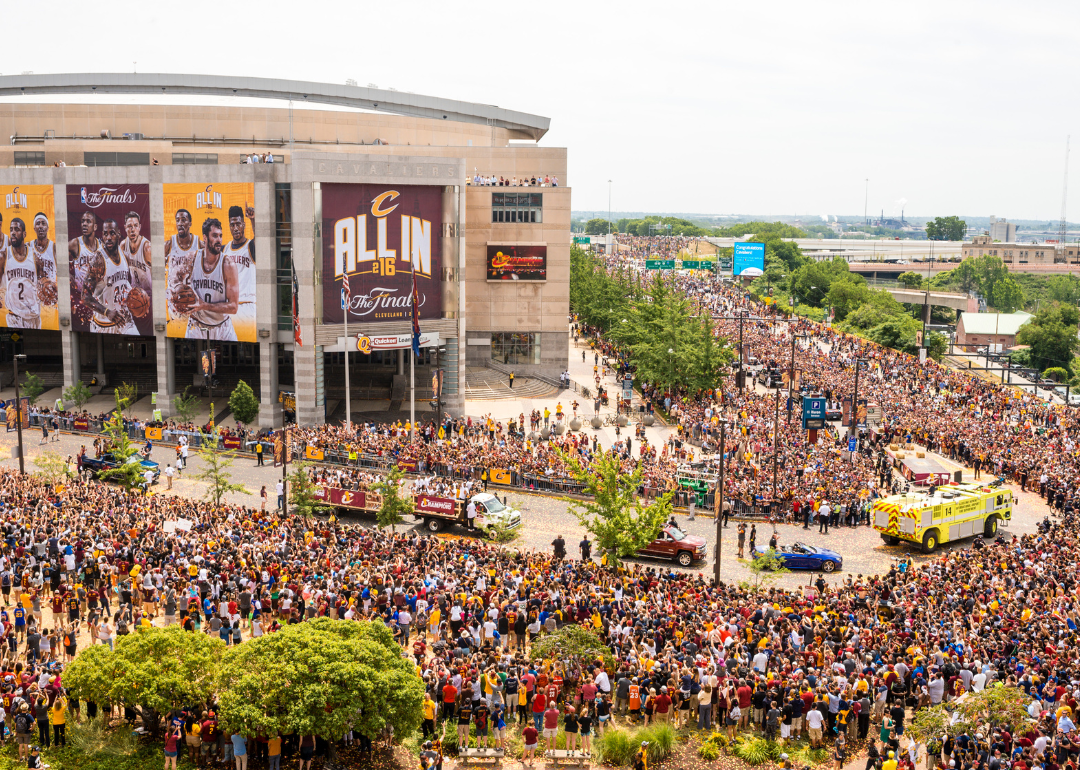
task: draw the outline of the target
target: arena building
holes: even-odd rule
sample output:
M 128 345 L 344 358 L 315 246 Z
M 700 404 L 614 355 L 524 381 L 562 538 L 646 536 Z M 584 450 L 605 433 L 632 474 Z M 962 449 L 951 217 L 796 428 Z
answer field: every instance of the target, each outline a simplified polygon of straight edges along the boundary
M 11 142 L 0 150 L 0 255 L 4 276 L 0 288 L 0 383 L 10 386 L 12 354 L 25 353 L 28 367 L 51 385 L 138 383 L 168 417 L 172 398 L 189 386 L 203 388 L 204 351 L 214 351 L 218 387 L 225 394 L 242 378 L 262 400 L 261 425 L 280 426 L 295 393 L 295 419 L 303 425 L 342 417 L 345 349 L 348 345 L 353 405 L 405 397 L 413 300 L 417 304 L 424 347 L 416 361 L 418 404 L 441 382 L 443 410 L 462 411 L 466 366 L 510 366 L 516 375 L 557 377 L 566 365 L 570 235 L 570 189 L 566 185 L 566 149 L 539 147 L 550 119 L 491 106 L 350 85 L 214 76 L 135 74 L 65 74 L 0 76 L 0 130 Z M 236 106 L 155 103 L 163 96 L 184 101 L 223 96 L 246 102 Z M 349 289 L 347 332 L 343 295 Z

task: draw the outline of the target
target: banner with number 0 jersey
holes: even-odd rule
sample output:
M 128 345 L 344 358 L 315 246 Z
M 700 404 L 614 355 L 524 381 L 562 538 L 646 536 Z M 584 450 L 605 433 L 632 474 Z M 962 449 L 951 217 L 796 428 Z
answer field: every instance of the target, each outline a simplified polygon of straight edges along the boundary
M 256 266 L 254 240 L 254 220 L 256 216 L 272 216 L 272 212 L 256 212 L 254 208 L 254 183 L 222 183 L 218 184 L 172 183 L 163 185 L 167 328 L 168 337 L 225 341 L 256 342 Z
M 0 308 L 0 328 L 59 330 L 57 306 L 54 188 L 50 185 L 19 185 L 15 186 L 0 186 Z

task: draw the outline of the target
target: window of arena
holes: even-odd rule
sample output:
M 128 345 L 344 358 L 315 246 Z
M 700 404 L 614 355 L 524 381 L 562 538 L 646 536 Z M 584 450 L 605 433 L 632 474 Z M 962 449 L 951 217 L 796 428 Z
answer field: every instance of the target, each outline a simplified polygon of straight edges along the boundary
M 497 192 L 492 194 L 492 223 L 542 223 L 542 193 L 509 193 Z
M 505 333 L 493 332 L 491 336 L 491 350 L 492 360 L 505 365 L 516 364 L 540 364 L 540 335 L 536 333 Z

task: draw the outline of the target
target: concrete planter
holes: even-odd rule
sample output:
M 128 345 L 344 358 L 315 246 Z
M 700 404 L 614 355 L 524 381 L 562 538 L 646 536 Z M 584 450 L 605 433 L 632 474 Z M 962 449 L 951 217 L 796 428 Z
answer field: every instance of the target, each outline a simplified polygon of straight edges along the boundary
M 535 442 L 540 438 L 540 434 L 535 431 L 531 431 L 528 435 L 528 439 L 533 442 Z
M 620 427 L 624 427 L 628 424 L 628 420 L 627 416 L 623 414 L 619 414 L 616 419 L 617 425 Z
M 550 429 L 548 427 L 544 427 L 540 432 L 540 436 L 541 440 L 546 440 L 550 437 L 551 433 Z
M 569 425 L 571 431 L 580 431 L 582 424 L 581 420 L 575 416 L 570 422 Z
M 655 416 L 652 414 L 645 414 L 642 419 L 642 424 L 647 427 L 653 426 L 655 422 Z
M 563 422 L 559 422 L 555 424 L 554 429 L 553 429 L 556 435 L 563 435 L 566 431 L 566 426 Z
M 598 417 L 594 416 L 590 422 L 591 426 L 595 429 L 600 429 L 603 425 L 603 421 Z

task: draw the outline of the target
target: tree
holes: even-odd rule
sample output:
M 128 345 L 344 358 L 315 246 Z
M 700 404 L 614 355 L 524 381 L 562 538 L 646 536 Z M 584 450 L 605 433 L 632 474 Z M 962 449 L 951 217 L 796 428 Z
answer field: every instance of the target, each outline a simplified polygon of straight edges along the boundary
M 531 660 L 555 660 L 579 663 L 582 667 L 598 660 L 603 660 L 606 668 L 609 663 L 613 664 L 611 649 L 594 631 L 584 625 L 567 624 L 554 633 L 545 635 L 532 645 L 529 656 Z
M 842 321 L 850 312 L 866 303 L 871 299 L 872 291 L 866 284 L 862 277 L 852 275 L 832 282 L 824 303 L 834 308 L 837 320 Z
M 612 567 L 618 566 L 622 558 L 633 554 L 656 538 L 672 511 L 671 494 L 667 493 L 648 506 L 643 506 L 636 495 L 644 473 L 639 465 L 632 473 L 622 473 L 620 457 L 610 450 L 595 458 L 587 470 L 578 457 L 562 454 L 574 479 L 583 486 L 588 499 L 584 503 L 570 502 L 570 509 L 584 528 L 594 536 L 598 552 L 606 557 L 607 564 Z
M 1064 367 L 1049 367 L 1043 373 L 1043 377 L 1048 378 L 1060 383 L 1066 381 L 1069 377 L 1069 373 Z
M 117 639 L 114 652 L 104 645 L 91 647 L 81 653 L 65 672 L 65 684 L 77 698 L 98 703 L 124 704 L 136 708 L 148 730 L 154 735 L 157 731 L 161 715 L 173 709 L 209 702 L 214 690 L 214 679 L 225 645 L 220 639 L 202 634 L 193 634 L 177 626 L 166 628 L 142 629 Z
M 37 398 L 43 393 L 45 389 L 40 377 L 33 373 L 27 372 L 24 382 L 20 389 L 20 397 L 26 398 L 31 406 L 35 405 Z
M 231 468 L 235 459 L 235 450 L 217 450 L 218 428 L 215 423 L 213 406 L 211 406 L 210 423 L 214 425 L 210 433 L 200 431 L 201 438 L 199 450 L 203 468 L 195 477 L 208 485 L 203 498 L 220 506 L 223 496 L 231 492 L 236 492 L 248 495 L 252 494 L 245 486 L 231 482 L 232 473 Z
M 751 573 L 751 578 L 739 583 L 744 590 L 757 592 L 778 580 L 781 576 L 789 573 L 782 558 L 776 550 L 770 548 L 758 554 L 756 558 L 751 558 L 748 567 Z
M 124 409 L 129 410 L 135 403 L 138 399 L 138 383 L 130 383 L 124 382 L 115 390 L 124 404 Z M 128 415 L 130 417 L 130 410 Z
M 319 511 L 327 507 L 321 498 L 316 495 L 317 488 L 307 470 L 311 463 L 301 462 L 295 464 L 293 473 L 288 476 L 288 493 L 289 501 L 295 508 L 297 512 L 307 520 L 311 518 Z
M 924 282 L 924 278 L 916 272 L 908 271 L 898 275 L 897 281 L 902 287 L 910 289 L 919 289 L 923 288 Z
M 93 392 L 79 379 L 75 384 L 63 390 L 63 399 L 71 404 L 75 406 L 75 411 L 81 411 L 83 407 L 93 396 Z
M 994 297 L 994 291 L 997 283 L 1008 278 L 1008 269 L 1000 257 L 985 255 L 975 259 L 974 264 L 979 283 L 979 291 L 991 304 Z
M 1080 299 L 1080 277 L 1072 275 L 1055 275 L 1048 278 L 1046 282 L 1047 296 L 1050 300 L 1076 306 Z
M 1077 324 L 1080 319 L 1076 308 L 1068 305 L 1042 306 L 1036 315 L 1020 327 L 1016 337 L 1017 343 L 1029 346 L 1028 358 L 1032 365 L 1040 370 L 1053 366 L 1070 367 L 1079 342 L 1077 338 Z
M 608 219 L 594 218 L 589 220 L 585 224 L 585 233 L 589 235 L 605 235 L 609 232 L 617 234 L 618 230 L 616 223 L 610 223 L 610 231 Z
M 35 474 L 45 480 L 49 485 L 54 487 L 70 478 L 72 474 L 67 459 L 55 452 L 49 451 L 44 451 L 33 457 L 33 462 L 40 470 Z
M 711 313 L 706 312 L 695 318 L 695 335 L 698 340 L 691 348 L 691 365 L 687 375 L 687 384 L 691 392 L 701 392 L 718 388 L 735 354 L 726 340 L 718 339 L 715 332 Z
M 1001 313 L 1011 313 L 1023 306 L 1024 298 L 1023 292 L 1020 287 L 1012 278 L 1005 276 L 994 284 L 992 303 L 996 310 Z
M 967 226 L 965 221 L 955 216 L 939 217 L 927 222 L 926 231 L 928 239 L 942 241 L 962 241 L 966 232 Z
M 231 411 L 236 420 L 241 423 L 250 424 L 254 422 L 260 410 L 260 403 L 250 386 L 241 379 L 230 396 L 228 403 Z
M 174 411 L 176 415 L 182 423 L 189 423 L 193 421 L 194 417 L 200 406 L 200 400 L 198 396 L 189 393 L 191 385 L 185 387 L 184 392 L 178 395 L 173 398 Z
M 424 685 L 384 624 L 365 621 L 345 623 L 323 617 L 307 622 L 285 626 L 280 630 L 226 650 L 218 679 L 218 714 L 226 729 L 239 731 L 247 735 L 315 735 L 331 741 L 339 740 L 351 726 L 360 734 L 373 739 L 389 725 L 400 739 L 408 737 L 421 723 Z
M 109 437 L 109 451 L 117 465 L 113 468 L 101 470 L 101 476 L 108 480 L 116 481 L 129 492 L 144 485 L 144 470 L 139 459 L 139 449 L 129 438 L 123 412 L 126 405 L 119 388 L 114 391 L 115 408 L 103 425 L 103 429 Z
M 402 487 L 401 482 L 404 476 L 403 470 L 395 464 L 389 471 L 386 477 L 375 483 L 372 488 L 381 496 L 381 504 L 377 512 L 377 520 L 380 527 L 391 527 L 393 534 L 396 524 L 401 522 L 414 511 L 414 502 L 411 497 L 402 494 Z
M 939 332 L 929 332 L 925 342 L 927 349 L 927 356 L 939 362 L 948 349 L 949 341 L 947 337 Z
M 1029 699 L 1022 690 L 998 682 L 978 692 L 971 691 L 962 699 L 918 710 L 913 721 L 905 731 L 912 739 L 921 744 L 933 743 L 949 735 L 955 736 L 965 733 L 973 733 L 978 726 L 987 725 L 991 728 L 990 732 L 1001 726 L 1009 726 L 1015 734 L 1023 732 L 1026 724 L 1032 721 L 1026 709 Z

